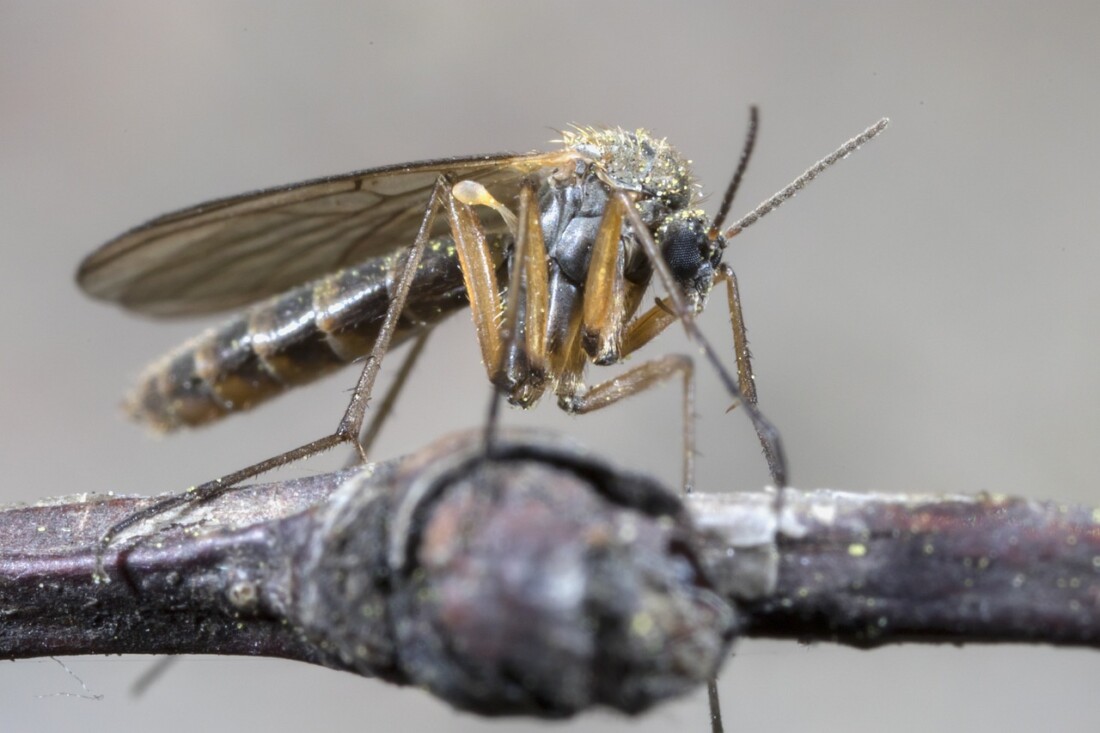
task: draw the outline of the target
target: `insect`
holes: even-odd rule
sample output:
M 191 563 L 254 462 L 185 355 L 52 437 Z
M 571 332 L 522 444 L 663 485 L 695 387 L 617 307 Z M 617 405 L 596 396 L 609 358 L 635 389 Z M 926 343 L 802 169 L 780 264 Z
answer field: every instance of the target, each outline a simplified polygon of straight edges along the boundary
M 680 356 L 657 357 L 591 388 L 582 383 L 585 363 L 618 364 L 678 319 L 702 346 L 734 398 L 744 405 L 762 441 L 776 485 L 786 484 L 779 434 L 757 409 L 735 275 L 721 260 L 727 240 L 788 198 L 824 169 L 881 131 L 886 121 L 869 128 L 723 233 L 720 228 L 751 152 L 756 126 L 755 108 L 745 149 L 718 216 L 712 223 L 697 207 L 699 192 L 687 160 L 666 142 L 642 130 L 579 128 L 563 135 L 564 148 L 547 153 L 482 155 L 378 168 L 220 199 L 159 217 L 112 240 L 85 259 L 76 278 L 86 293 L 156 317 L 196 315 L 251 305 L 228 322 L 195 338 L 148 368 L 127 403 L 132 416 L 163 431 L 204 424 L 254 405 L 366 355 L 366 364 L 343 420 L 335 434 L 210 483 L 212 490 L 342 442 L 358 444 L 366 403 L 383 356 L 392 345 L 428 330 L 453 310 L 470 307 L 488 376 L 508 401 L 526 408 L 551 388 L 564 409 L 577 413 L 593 411 L 679 375 L 685 383 L 685 486 L 691 482 L 691 362 Z M 733 381 L 693 322 L 716 282 L 727 283 L 740 384 Z M 655 272 L 669 297 L 639 314 L 638 309 Z
M 161 501 L 113 526 L 101 537 L 99 561 L 112 540 L 128 527 L 179 505 L 215 496 L 248 477 L 349 441 L 366 457 L 359 436 L 376 375 L 390 346 L 428 331 L 450 312 L 469 306 L 489 379 L 495 386 L 490 426 L 500 397 L 526 408 L 551 389 L 563 410 L 589 413 L 678 376 L 684 384 L 684 487 L 691 489 L 693 453 L 693 366 L 689 357 L 658 356 L 591 388 L 583 383 L 585 364 L 616 365 L 679 319 L 716 369 L 731 397 L 744 406 L 759 436 L 775 485 L 787 484 L 780 435 L 758 409 L 735 274 L 721 261 L 728 240 L 789 198 L 822 171 L 885 129 L 886 119 L 868 128 L 725 231 L 721 229 L 755 142 L 756 109 L 738 167 L 713 222 L 698 208 L 699 192 L 687 160 L 667 143 L 643 130 L 579 128 L 563 135 L 563 149 L 545 153 L 484 155 L 377 168 L 217 200 L 154 219 L 105 244 L 82 263 L 77 280 L 88 294 L 155 316 L 196 315 L 249 306 L 228 322 L 197 337 L 149 367 L 127 404 L 133 417 L 163 431 L 201 425 L 243 410 L 364 356 L 367 361 L 336 433 Z M 737 363 L 736 383 L 693 321 L 717 283 L 726 283 Z M 638 312 L 655 274 L 668 298 Z M 712 712 L 717 717 L 716 687 L 710 689 Z

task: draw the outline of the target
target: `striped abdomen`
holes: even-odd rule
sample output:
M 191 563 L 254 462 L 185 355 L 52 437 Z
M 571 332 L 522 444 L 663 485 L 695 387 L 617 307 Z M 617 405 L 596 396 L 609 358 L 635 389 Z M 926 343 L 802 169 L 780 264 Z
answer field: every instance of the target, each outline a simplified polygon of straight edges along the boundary
M 404 252 L 396 252 L 337 272 L 250 307 L 232 319 L 190 341 L 149 367 L 126 403 L 131 416 L 163 431 L 209 423 L 233 412 L 243 411 L 292 387 L 309 382 L 370 352 L 396 290 L 395 269 Z M 431 242 L 424 253 L 391 345 L 398 343 L 468 304 L 461 271 L 450 240 L 442 239 Z

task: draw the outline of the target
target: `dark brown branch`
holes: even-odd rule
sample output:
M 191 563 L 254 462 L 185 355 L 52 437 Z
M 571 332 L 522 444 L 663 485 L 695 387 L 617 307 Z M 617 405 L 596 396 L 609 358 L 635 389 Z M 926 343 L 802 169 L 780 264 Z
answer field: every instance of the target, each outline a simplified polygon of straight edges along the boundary
M 94 653 L 218 653 L 286 657 L 424 687 L 459 707 L 488 715 L 523 714 L 558 717 L 598 704 L 634 713 L 707 680 L 725 657 L 735 634 L 835 641 L 864 648 L 901 641 L 1012 641 L 1100 647 L 1100 512 L 1008 498 L 869 495 L 788 490 L 780 532 L 768 493 L 691 496 L 687 509 L 647 478 L 614 470 L 588 453 L 544 436 L 505 436 L 491 463 L 482 458 L 478 433 L 450 438 L 401 461 L 243 490 L 130 528 L 105 557 L 110 583 L 94 582 L 96 542 L 107 528 L 152 500 L 76 497 L 0 512 L 0 657 Z
M 287 657 L 424 687 L 459 707 L 489 715 L 516 714 L 562 717 L 597 704 L 635 713 L 713 677 L 735 634 L 733 608 L 709 587 L 699 568 L 692 529 L 679 501 L 645 477 L 613 471 L 595 458 L 544 440 L 502 444 L 486 462 L 478 434 L 445 440 L 400 462 L 227 494 L 209 503 L 131 526 L 104 555 L 105 584 L 93 581 L 97 540 L 108 527 L 150 500 L 91 500 L 83 497 L 46 506 L 8 510 L 0 519 L 0 658 L 89 653 L 222 653 Z
M 726 594 L 737 598 L 745 621 L 742 633 L 750 636 L 836 642 L 865 649 L 900 642 L 1027 642 L 1100 648 L 1100 510 L 989 494 L 970 496 L 863 494 L 823 490 L 786 493 L 782 529 L 772 560 L 777 580 L 773 590 L 763 590 L 764 582 Z M 691 510 L 715 543 L 708 552 L 721 575 L 745 580 L 748 575 L 721 552 L 722 542 L 751 526 L 767 527 L 771 512 L 751 494 L 690 496 Z

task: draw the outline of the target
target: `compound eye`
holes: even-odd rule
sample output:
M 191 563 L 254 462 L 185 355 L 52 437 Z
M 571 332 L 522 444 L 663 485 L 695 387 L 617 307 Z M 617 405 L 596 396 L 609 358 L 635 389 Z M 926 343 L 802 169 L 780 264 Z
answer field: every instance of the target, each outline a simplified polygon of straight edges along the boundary
M 703 254 L 709 247 L 706 231 L 698 221 L 679 219 L 669 223 L 665 229 L 662 245 L 662 253 L 674 276 L 679 282 L 692 281 L 707 261 Z

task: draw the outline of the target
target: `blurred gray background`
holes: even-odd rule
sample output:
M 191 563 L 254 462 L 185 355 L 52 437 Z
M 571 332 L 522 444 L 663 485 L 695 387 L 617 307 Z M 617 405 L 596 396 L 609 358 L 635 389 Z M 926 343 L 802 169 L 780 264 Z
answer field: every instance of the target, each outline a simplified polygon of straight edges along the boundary
M 750 102 L 762 106 L 762 133 L 734 215 L 745 212 L 829 150 L 885 114 L 893 119 L 887 133 L 735 242 L 727 255 L 741 280 L 762 406 L 783 432 L 796 486 L 943 492 L 988 490 L 1100 504 L 1095 457 L 1100 424 L 1096 324 L 1100 318 L 1100 184 L 1099 12 L 1095 3 L 561 3 L 537 5 L 469 1 L 451 4 L 87 3 L 0 2 L 0 444 L 5 502 L 82 490 L 150 493 L 179 489 L 317 437 L 334 428 L 355 375 L 351 370 L 251 414 L 202 431 L 156 441 L 122 418 L 117 402 L 144 364 L 207 324 L 150 322 L 83 298 L 72 281 L 79 259 L 103 241 L 157 214 L 217 196 L 375 165 L 449 155 L 540 148 L 568 123 L 645 126 L 667 136 L 690 158 L 708 191 L 722 189 L 736 161 Z M 1092 731 L 1100 727 L 1100 655 L 1034 648 L 902 648 L 873 652 L 746 641 L 720 678 L 727 728 L 736 731 Z M 184 659 L 141 700 L 127 694 L 148 659 L 67 658 L 66 663 L 103 701 L 83 700 L 77 682 L 51 660 L 0 664 L 0 730 L 86 730 L 546 730 L 539 722 L 480 720 L 448 710 L 422 693 L 279 660 Z M 482 419 L 488 391 L 468 316 L 460 315 L 440 328 L 378 450 L 393 456 Z M 675 481 L 679 468 L 678 389 L 666 388 L 599 415 L 569 420 L 548 403 L 530 414 L 507 413 L 509 423 L 563 429 L 623 462 Z M 700 370 L 700 487 L 709 490 L 752 489 L 766 482 L 763 460 L 743 414 L 732 413 L 711 372 Z M 554 730 L 707 731 L 706 701 L 701 693 L 636 720 L 596 713 Z M 717 298 L 704 319 L 704 330 L 729 354 L 725 304 Z M 652 354 L 687 348 L 672 332 L 646 349 Z M 323 462 L 284 470 L 284 477 L 319 470 Z

